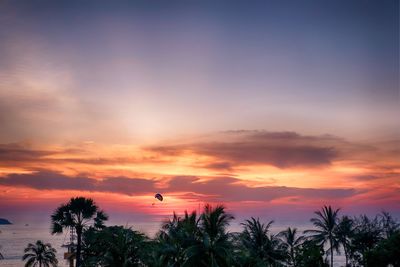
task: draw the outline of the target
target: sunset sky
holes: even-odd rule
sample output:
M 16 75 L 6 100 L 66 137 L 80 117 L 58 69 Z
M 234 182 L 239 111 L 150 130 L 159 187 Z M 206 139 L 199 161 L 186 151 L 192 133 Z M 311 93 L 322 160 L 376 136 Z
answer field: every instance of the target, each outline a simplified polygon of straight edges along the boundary
M 190 209 L 197 209 L 205 203 L 224 203 L 237 218 L 250 216 L 291 221 L 302 221 L 323 204 L 331 204 L 351 214 L 375 213 L 385 209 L 400 217 L 400 104 L 399 81 L 399 2 L 394 0 L 378 1 L 132 1 L 3 1 L 0 8 L 0 216 L 18 222 L 30 219 L 48 221 L 50 212 L 71 197 L 80 195 L 92 197 L 111 217 L 145 221 Z M 164 202 L 156 202 L 153 195 L 158 192 L 164 195 Z

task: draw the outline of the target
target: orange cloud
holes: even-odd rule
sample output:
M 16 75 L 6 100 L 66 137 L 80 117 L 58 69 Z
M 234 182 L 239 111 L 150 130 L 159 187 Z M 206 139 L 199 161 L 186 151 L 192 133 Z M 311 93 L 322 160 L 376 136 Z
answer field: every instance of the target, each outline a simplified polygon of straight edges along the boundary
M 58 194 L 65 196 L 85 194 L 99 198 L 102 203 L 119 203 L 119 210 L 139 210 L 144 214 L 167 214 L 174 209 L 180 210 L 195 208 L 201 203 L 210 202 L 217 203 L 222 202 L 244 212 L 240 205 L 256 210 L 264 205 L 273 206 L 302 206 L 314 207 L 321 203 L 335 202 L 345 205 L 395 207 L 399 200 L 400 159 L 396 152 L 400 146 L 398 142 L 360 143 L 350 142 L 340 138 L 329 136 L 305 136 L 291 132 L 242 131 L 222 133 L 199 140 L 192 139 L 178 143 L 169 142 L 162 145 L 146 146 L 100 144 L 89 142 L 56 146 L 24 143 L 4 144 L 0 146 L 0 188 L 2 192 L 3 207 L 22 209 L 22 203 L 34 195 L 37 202 L 45 202 L 50 198 L 59 199 Z M 151 205 L 155 191 L 166 194 L 166 201 L 154 208 Z

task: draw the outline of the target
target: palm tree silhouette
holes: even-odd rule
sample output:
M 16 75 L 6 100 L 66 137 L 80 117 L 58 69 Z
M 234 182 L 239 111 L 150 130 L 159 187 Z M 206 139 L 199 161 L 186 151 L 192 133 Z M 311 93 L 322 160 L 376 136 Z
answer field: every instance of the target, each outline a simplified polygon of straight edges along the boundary
M 71 198 L 67 204 L 63 204 L 57 208 L 51 217 L 52 223 L 52 234 L 62 233 L 64 229 L 74 228 L 76 233 L 77 238 L 76 257 L 76 266 L 80 267 L 81 265 L 82 234 L 84 230 L 93 225 L 94 228 L 99 229 L 104 228 L 104 221 L 108 219 L 108 216 L 102 211 L 101 211 L 91 198 L 88 199 L 83 197 L 77 197 L 75 198 Z
M 354 233 L 352 237 L 352 253 L 362 266 L 367 266 L 367 256 L 376 246 L 382 239 L 382 230 L 379 221 L 379 219 L 376 215 L 374 218 L 370 218 L 365 215 L 362 215 L 357 218 L 355 218 L 355 222 Z
M 97 237 L 92 241 L 98 255 L 96 263 L 88 264 L 90 266 L 104 266 L 123 267 L 144 266 L 143 260 L 148 255 L 143 255 L 147 247 L 146 241 L 148 243 L 147 237 L 142 233 L 135 231 L 130 228 L 125 228 L 121 226 L 111 226 L 103 229 L 103 230 L 94 232 Z
M 56 251 L 49 243 L 44 244 L 41 240 L 37 240 L 35 244 L 29 243 L 27 247 L 24 249 L 24 253 L 25 253 L 22 258 L 23 261 L 28 261 L 25 263 L 25 267 L 31 267 L 35 266 L 44 267 L 48 267 L 52 266 L 56 267 L 58 262 L 55 255 Z
M 283 247 L 286 250 L 287 254 L 287 259 L 289 266 L 297 267 L 296 253 L 299 249 L 305 239 L 304 236 L 298 236 L 297 232 L 297 228 L 291 228 L 289 227 L 285 230 L 280 232 L 278 235 L 281 238 Z
M 335 234 L 337 238 L 339 243 L 342 245 L 344 252 L 345 256 L 346 266 L 348 266 L 348 262 L 350 254 L 351 244 L 351 239 L 353 235 L 354 229 L 354 221 L 347 216 L 342 216 L 338 221 L 338 223 Z
M 280 244 L 279 240 L 273 235 L 269 235 L 269 229 L 273 222 L 273 220 L 266 224 L 261 223 L 258 218 L 256 219 L 252 217 L 241 224 L 244 226 L 244 230 L 241 234 L 242 243 L 245 248 L 249 253 L 249 258 L 253 263 L 256 266 L 260 265 L 263 266 L 266 264 L 273 266 L 277 264 L 283 259 L 283 255 Z
M 182 265 L 185 262 L 186 258 L 185 250 L 189 247 L 195 244 L 197 239 L 199 236 L 199 219 L 195 210 L 189 214 L 186 210 L 183 218 L 180 217 L 174 212 L 172 219 L 167 221 L 163 223 L 162 229 L 158 234 L 158 240 L 160 244 L 160 252 L 159 250 L 161 265 L 166 266 L 173 266 L 177 267 Z
M 385 238 L 389 238 L 389 237 L 397 232 L 400 227 L 400 224 L 393 218 L 391 214 L 386 211 L 382 211 L 379 215 L 378 213 L 379 223 L 381 228 L 383 232 Z
M 231 214 L 227 213 L 224 206 L 218 204 L 214 209 L 211 205 L 207 204 L 202 215 L 201 214 L 199 237 L 196 243 L 185 250 L 185 253 L 187 258 L 183 266 L 209 266 L 213 267 L 220 266 L 220 267 L 229 266 L 229 254 L 231 246 L 229 242 L 229 235 L 226 230 L 230 223 L 234 218 Z
M 333 250 L 339 251 L 339 244 L 335 235 L 336 230 L 337 226 L 338 217 L 338 213 L 340 209 L 333 210 L 331 206 L 324 206 L 321 211 L 316 211 L 315 213 L 318 217 L 310 220 L 317 229 L 309 230 L 304 231 L 304 233 L 310 233 L 315 234 L 310 237 L 318 243 L 322 245 L 329 243 L 330 262 L 330 266 L 333 267 Z
M 160 260 L 161 265 L 178 267 L 182 265 L 184 261 L 184 252 L 182 233 L 181 223 L 181 219 L 174 211 L 173 218 L 167 221 L 162 224 L 160 232 L 157 234 L 157 238 L 160 244 L 159 252 Z

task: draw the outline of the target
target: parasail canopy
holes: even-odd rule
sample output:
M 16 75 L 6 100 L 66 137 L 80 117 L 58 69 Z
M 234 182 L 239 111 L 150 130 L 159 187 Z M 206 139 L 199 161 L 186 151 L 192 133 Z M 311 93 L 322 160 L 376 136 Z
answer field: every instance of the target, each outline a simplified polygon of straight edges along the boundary
M 163 197 L 160 193 L 156 193 L 158 194 L 155 194 L 155 198 L 159 200 L 159 201 L 163 201 Z

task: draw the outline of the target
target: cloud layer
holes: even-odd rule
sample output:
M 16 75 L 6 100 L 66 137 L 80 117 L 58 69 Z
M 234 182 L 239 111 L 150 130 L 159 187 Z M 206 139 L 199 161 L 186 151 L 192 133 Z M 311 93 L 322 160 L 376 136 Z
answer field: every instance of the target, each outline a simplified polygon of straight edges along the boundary
M 188 151 L 197 154 L 213 157 L 220 162 L 210 164 L 211 168 L 229 169 L 232 164 L 239 165 L 252 164 L 266 164 L 275 166 L 281 168 L 287 168 L 301 166 L 311 167 L 314 166 L 328 165 L 337 157 L 338 153 L 333 144 L 337 143 L 341 140 L 330 136 L 304 136 L 294 132 L 276 132 L 254 131 L 236 131 L 224 133 L 226 139 L 213 141 L 199 142 L 180 145 L 157 146 L 147 148 L 152 151 L 167 155 L 178 155 Z
M 25 187 L 40 190 L 69 190 L 116 193 L 130 195 L 143 194 L 154 192 L 154 181 L 140 178 L 114 177 L 106 178 L 99 180 L 83 176 L 71 177 L 56 172 L 46 171 L 42 171 L 30 174 L 11 174 L 3 178 L 0 178 L 0 185 L 19 187 Z
M 319 189 L 278 186 L 250 187 L 244 184 L 238 179 L 230 177 L 219 177 L 209 178 L 206 180 L 191 176 L 170 177 L 166 187 L 162 188 L 162 192 L 166 194 L 186 194 L 191 193 L 196 195 L 196 197 L 203 196 L 204 200 L 211 201 L 236 202 L 237 201 L 270 201 L 276 199 L 288 197 L 303 197 L 319 199 L 344 198 L 354 196 L 357 192 L 353 189 Z M 152 194 L 160 189 L 157 185 L 157 181 L 140 178 L 116 177 L 109 177 L 99 180 L 83 176 L 71 177 L 56 172 L 44 171 L 28 174 L 11 174 L 0 179 L 0 185 L 15 187 L 23 187 L 41 190 L 69 190 L 99 192 L 105 192 L 135 196 L 148 194 Z
M 399 140 L 393 140 L 376 143 L 355 143 L 331 135 L 309 136 L 292 132 L 243 131 L 231 131 L 174 142 L 170 141 L 151 146 L 103 145 L 91 142 L 53 146 L 48 146 L 32 143 L 16 143 L 0 145 L 0 190 L 5 193 L 2 197 L 12 211 L 13 204 L 20 208 L 21 201 L 34 197 L 38 200 L 53 196 L 79 194 L 100 197 L 103 201 L 124 204 L 121 208 L 130 209 L 144 207 L 144 212 L 153 213 L 151 209 L 146 208 L 154 193 L 161 192 L 167 196 L 169 209 L 181 209 L 194 203 L 205 202 L 222 202 L 237 208 L 244 206 L 250 209 L 266 205 L 319 205 L 315 203 L 348 203 L 348 205 L 370 205 L 394 207 L 398 201 L 398 183 L 400 175 Z

